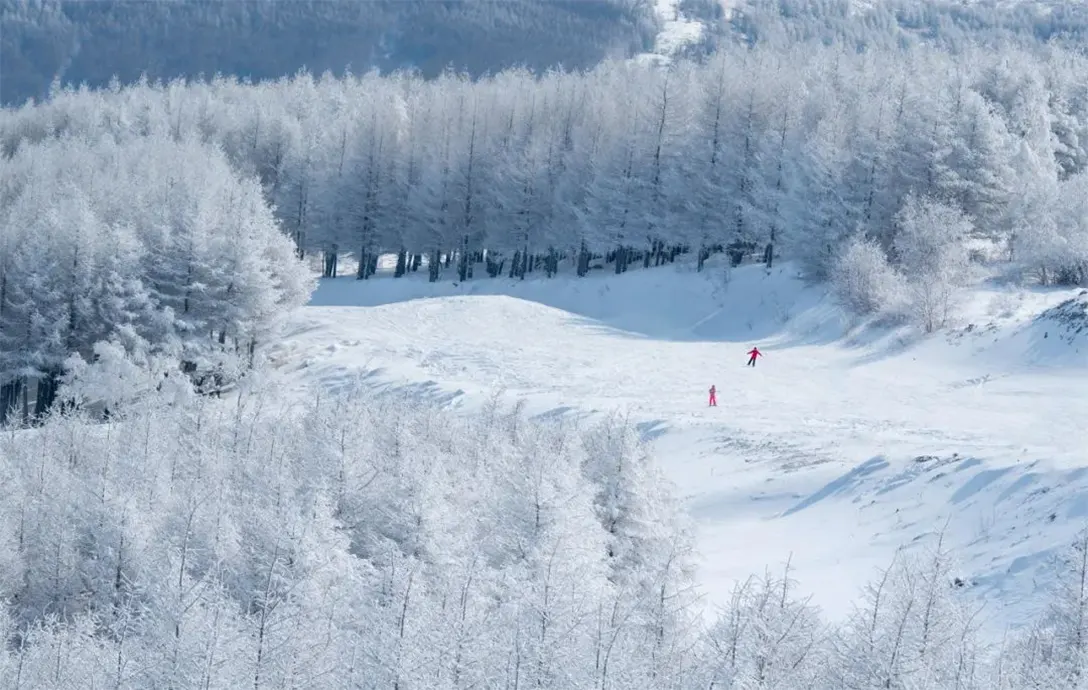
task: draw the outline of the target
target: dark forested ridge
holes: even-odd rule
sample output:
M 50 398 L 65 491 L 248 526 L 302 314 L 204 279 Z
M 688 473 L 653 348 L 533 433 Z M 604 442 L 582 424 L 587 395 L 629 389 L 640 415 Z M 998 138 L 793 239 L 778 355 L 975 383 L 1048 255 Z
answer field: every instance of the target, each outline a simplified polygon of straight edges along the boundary
M 649 0 L 461 0 L 452 3 L 426 0 L 179 0 L 156 2 L 137 0 L 1 0 L 0 15 L 0 103 L 11 104 L 46 96 L 54 77 L 65 83 L 105 86 L 114 75 L 127 84 L 145 74 L 152 80 L 222 74 L 257 80 L 291 75 L 304 68 L 318 74 L 328 70 L 341 75 L 348 66 L 358 72 L 412 68 L 433 77 L 449 66 L 477 75 L 519 65 L 536 69 L 589 67 L 608 57 L 626 57 L 650 48 L 659 25 Z
M 511 67 L 585 69 L 609 58 L 624 58 L 650 50 L 663 23 L 650 0 L 289 0 L 165 0 L 0 0 L 0 103 L 8 105 L 46 96 L 52 82 L 105 86 L 114 75 L 124 84 L 146 74 L 151 80 L 221 74 L 254 80 L 291 76 L 302 68 L 317 74 L 324 72 L 413 69 L 430 78 L 449 67 L 477 76 Z M 838 42 L 861 49 L 927 43 L 954 50 L 977 43 L 1082 45 L 1088 35 L 1088 6 L 1079 1 L 1029 0 L 1013 2 L 966 2 L 962 0 L 887 0 L 863 4 L 852 0 L 679 0 L 676 9 L 705 26 L 702 40 L 686 49 L 691 54 L 706 54 L 725 41 L 784 43 L 799 40 Z

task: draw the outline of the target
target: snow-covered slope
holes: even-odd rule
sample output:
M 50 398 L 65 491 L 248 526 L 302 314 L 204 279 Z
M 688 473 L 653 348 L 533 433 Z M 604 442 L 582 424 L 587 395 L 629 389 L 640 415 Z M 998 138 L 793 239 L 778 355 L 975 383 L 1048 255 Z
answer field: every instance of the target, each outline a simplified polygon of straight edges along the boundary
M 702 22 L 687 16 L 680 10 L 680 0 L 655 0 L 655 11 L 664 23 L 662 29 L 656 38 L 653 53 L 658 56 L 670 56 L 682 50 L 685 46 L 695 43 L 701 39 L 706 28 Z
M 768 272 L 760 267 L 736 268 L 727 280 L 720 266 L 700 275 L 684 267 L 524 282 L 484 279 L 458 286 L 414 279 L 326 280 L 271 354 L 288 382 L 336 387 L 359 380 L 469 407 L 496 393 L 526 401 L 530 413 L 553 416 L 625 411 L 637 423 L 688 503 L 703 558 L 700 580 L 711 603 L 723 603 L 733 582 L 791 557 L 797 578 L 832 619 L 844 615 L 860 586 L 891 559 L 896 549 L 931 541 L 942 528 L 962 561 L 961 575 L 986 602 L 992 631 L 1031 614 L 1032 592 L 1046 579 L 1048 555 L 1088 519 L 1088 394 L 1088 340 L 1076 330 L 1084 322 L 1084 296 L 1074 291 L 1016 291 L 982 287 L 965 296 L 963 324 L 948 333 L 924 339 L 899 331 L 851 326 L 820 288 L 806 287 L 788 265 Z M 754 344 L 766 353 L 755 369 L 744 367 L 745 353 Z M 719 408 L 707 408 L 706 392 L 712 383 L 719 389 Z

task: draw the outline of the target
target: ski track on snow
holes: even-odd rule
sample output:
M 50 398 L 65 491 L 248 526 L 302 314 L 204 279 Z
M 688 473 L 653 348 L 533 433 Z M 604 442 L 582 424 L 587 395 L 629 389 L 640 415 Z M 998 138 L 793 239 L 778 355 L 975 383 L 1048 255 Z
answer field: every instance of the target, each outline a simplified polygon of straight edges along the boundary
M 705 277 L 666 269 L 619 277 L 594 276 L 577 285 L 531 281 L 468 289 L 418 285 L 406 293 L 375 300 L 373 292 L 393 288 L 381 282 L 326 281 L 314 302 L 373 306 L 311 306 L 293 320 L 285 339 L 268 352 L 287 377 L 342 390 L 355 382 L 422 395 L 451 405 L 476 405 L 498 390 L 539 416 L 580 416 L 617 410 L 631 415 L 686 501 L 702 551 L 700 580 L 712 605 L 726 602 L 732 582 L 792 557 L 797 577 L 833 618 L 844 614 L 859 587 L 901 547 L 927 543 L 943 527 L 979 597 L 1002 605 L 990 607 L 995 629 L 1030 615 L 1031 593 L 1050 553 L 1088 519 L 1088 467 L 1083 466 L 1086 368 L 1078 358 L 1039 370 L 1025 368 L 1024 359 L 1046 342 L 1024 326 L 1025 312 L 1060 296 L 1038 296 L 998 325 L 918 342 L 845 329 L 816 290 L 802 287 L 785 268 L 769 275 L 758 269 L 740 269 L 726 288 Z M 754 369 L 744 366 L 744 352 L 756 343 L 766 354 Z M 656 308 L 664 326 L 632 319 Z M 706 407 L 706 390 L 718 386 L 719 407 Z M 992 320 L 977 304 L 973 316 Z

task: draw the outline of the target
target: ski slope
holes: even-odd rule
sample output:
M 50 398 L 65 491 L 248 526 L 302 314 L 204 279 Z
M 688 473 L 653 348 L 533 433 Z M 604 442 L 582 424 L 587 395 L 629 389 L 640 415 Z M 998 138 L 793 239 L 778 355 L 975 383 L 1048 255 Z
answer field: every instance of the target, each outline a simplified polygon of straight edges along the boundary
M 726 603 L 734 582 L 790 559 L 801 588 L 834 620 L 846 614 L 859 588 L 901 548 L 931 542 L 943 528 L 960 561 L 959 572 L 983 603 L 992 633 L 1030 617 L 1053 550 L 1062 547 L 1088 519 L 1088 387 L 1088 339 L 1043 312 L 1078 295 L 1075 290 L 1017 291 L 987 285 L 964 294 L 962 325 L 926 339 L 904 330 L 850 324 L 820 288 L 806 287 L 788 264 L 769 272 L 758 266 L 696 273 L 683 266 L 574 278 L 427 283 L 420 277 L 326 280 L 269 355 L 289 385 L 344 389 L 358 382 L 460 406 L 476 406 L 498 391 L 510 401 L 523 399 L 532 415 L 577 417 L 620 410 L 638 425 L 687 504 L 701 553 L 699 580 L 710 605 Z M 765 354 L 755 369 L 745 367 L 745 352 L 756 344 Z M 706 406 L 709 385 L 718 386 L 719 407 Z M 1064 307 L 1065 319 L 1076 321 L 1082 302 Z

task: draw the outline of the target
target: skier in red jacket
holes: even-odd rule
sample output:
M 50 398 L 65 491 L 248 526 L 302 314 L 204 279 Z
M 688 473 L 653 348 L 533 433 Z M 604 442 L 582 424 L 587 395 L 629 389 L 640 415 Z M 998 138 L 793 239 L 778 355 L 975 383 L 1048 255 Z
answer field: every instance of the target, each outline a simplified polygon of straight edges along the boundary
M 713 384 L 709 390 L 709 406 L 717 406 L 716 399 L 716 388 Z
M 753 347 L 753 349 L 747 353 L 750 357 L 747 363 L 748 366 L 755 367 L 756 358 L 763 355 L 758 349 L 758 347 Z

